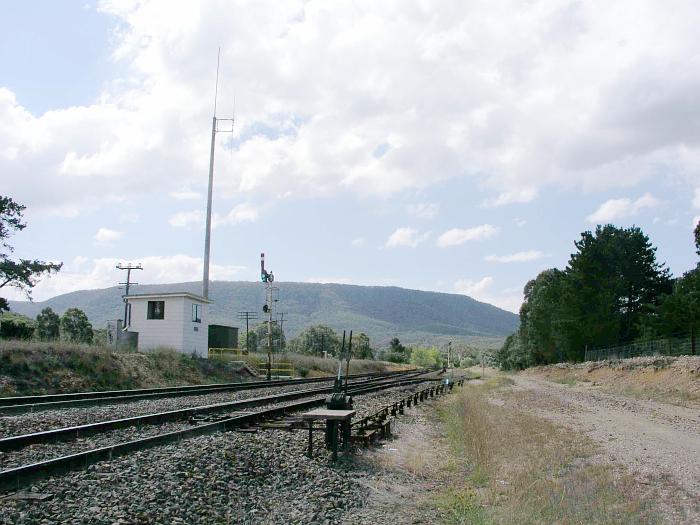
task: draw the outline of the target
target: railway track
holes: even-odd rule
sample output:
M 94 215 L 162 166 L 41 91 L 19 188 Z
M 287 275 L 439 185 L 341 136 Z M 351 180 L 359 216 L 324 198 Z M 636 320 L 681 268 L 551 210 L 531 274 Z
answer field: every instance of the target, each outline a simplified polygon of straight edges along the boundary
M 32 461 L 0 472 L 0 490 L 18 489 L 36 480 L 45 478 L 136 451 L 201 435 L 233 429 L 261 420 L 322 404 L 333 387 L 322 387 L 243 400 L 189 408 L 57 429 L 0 439 L 0 451 L 4 454 L 38 445 L 47 446 L 97 433 L 109 432 L 119 429 L 173 422 L 191 421 L 202 416 L 214 415 L 214 420 L 196 424 L 183 424 L 175 430 L 71 453 L 40 461 Z M 359 384 L 353 383 L 348 394 L 355 396 L 399 386 L 420 383 L 429 379 L 419 377 L 426 374 L 423 370 L 406 373 L 376 376 Z
M 28 396 L 0 397 L 0 413 L 8 415 L 35 411 L 119 403 L 126 403 L 140 400 L 199 395 L 220 392 L 231 392 L 267 388 L 281 386 L 311 384 L 333 381 L 333 377 L 318 377 L 316 378 L 298 379 L 267 381 L 255 381 L 240 383 L 224 383 L 170 387 L 105 391 L 96 391 Z M 397 371 L 393 372 L 354 374 L 348 375 L 349 379 L 355 380 L 402 376 L 416 371 Z

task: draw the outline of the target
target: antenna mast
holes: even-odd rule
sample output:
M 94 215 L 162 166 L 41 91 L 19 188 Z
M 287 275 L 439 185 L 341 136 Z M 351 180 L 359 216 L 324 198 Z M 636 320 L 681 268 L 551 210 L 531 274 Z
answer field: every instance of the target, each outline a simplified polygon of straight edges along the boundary
M 212 121 L 211 146 L 210 152 L 209 175 L 208 184 L 205 238 L 203 269 L 203 290 L 202 294 L 205 299 L 209 299 L 209 281 L 210 249 L 211 224 L 214 165 L 216 134 L 221 132 L 228 133 L 233 133 L 234 118 L 216 118 L 218 91 L 219 70 L 220 62 L 220 54 L 221 48 L 219 47 L 217 58 L 217 67 L 215 88 L 214 107 Z M 217 122 L 230 122 L 230 128 L 218 129 Z

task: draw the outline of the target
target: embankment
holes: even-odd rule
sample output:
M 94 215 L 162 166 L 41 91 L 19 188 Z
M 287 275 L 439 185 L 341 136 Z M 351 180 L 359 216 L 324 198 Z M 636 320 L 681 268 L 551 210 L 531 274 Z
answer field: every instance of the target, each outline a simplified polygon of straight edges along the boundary
M 535 367 L 524 370 L 520 374 L 566 384 L 586 383 L 592 386 L 616 393 L 658 400 L 684 406 L 700 405 L 700 356 L 683 356 L 677 357 L 655 356 L 653 357 L 639 357 L 621 360 L 602 361 L 578 363 L 564 363 Z

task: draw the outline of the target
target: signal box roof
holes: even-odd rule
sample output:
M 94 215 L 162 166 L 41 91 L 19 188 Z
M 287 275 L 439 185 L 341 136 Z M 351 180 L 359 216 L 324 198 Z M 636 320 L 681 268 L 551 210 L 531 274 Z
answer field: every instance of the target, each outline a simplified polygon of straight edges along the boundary
M 124 295 L 122 297 L 128 300 L 133 299 L 165 299 L 169 297 L 185 297 L 197 302 L 209 304 L 209 303 L 213 302 L 201 296 L 188 292 L 168 292 L 164 293 L 136 294 Z

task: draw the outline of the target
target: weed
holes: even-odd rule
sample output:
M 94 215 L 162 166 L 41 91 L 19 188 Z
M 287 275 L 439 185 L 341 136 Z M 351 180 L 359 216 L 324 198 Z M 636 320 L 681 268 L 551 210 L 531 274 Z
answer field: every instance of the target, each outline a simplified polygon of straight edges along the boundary
M 455 460 L 462 458 L 462 473 L 455 477 L 455 486 L 440 496 L 435 503 L 450 523 L 537 524 L 541 523 L 642 524 L 659 523 L 659 517 L 650 509 L 650 502 L 636 497 L 633 488 L 633 480 L 628 476 L 620 476 L 610 467 L 591 464 L 587 459 L 595 450 L 595 444 L 585 436 L 515 409 L 524 402 L 518 392 L 501 393 L 514 402 L 496 406 L 488 399 L 509 382 L 509 378 L 496 377 L 481 385 L 470 386 L 447 399 L 438 411 Z

